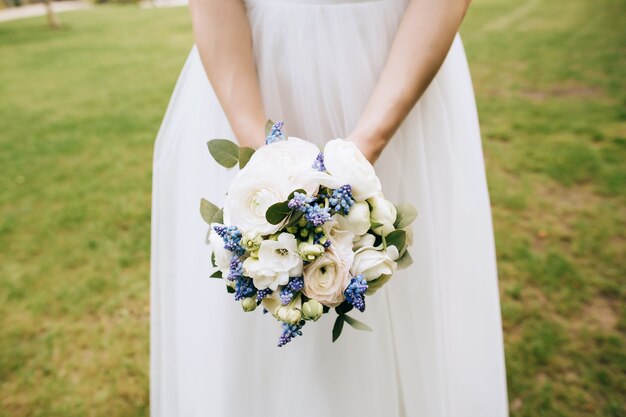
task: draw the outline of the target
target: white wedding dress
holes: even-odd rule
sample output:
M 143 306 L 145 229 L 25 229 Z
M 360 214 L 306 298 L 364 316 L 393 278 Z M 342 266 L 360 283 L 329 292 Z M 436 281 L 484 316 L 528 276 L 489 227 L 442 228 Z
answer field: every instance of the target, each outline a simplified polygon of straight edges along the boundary
M 374 332 L 361 332 L 346 326 L 338 342 L 330 342 L 334 312 L 303 328 L 304 335 L 278 349 L 279 323 L 259 310 L 246 314 L 220 280 L 211 279 L 210 248 L 204 243 L 207 226 L 198 214 L 201 196 L 220 205 L 235 170 L 227 171 L 213 162 L 205 146 L 208 139 L 234 137 L 202 66 L 194 46 L 179 78 L 155 145 L 154 166 L 152 236 L 151 407 L 153 417 L 444 417 L 502 417 L 508 414 L 503 348 L 493 233 L 475 101 L 461 39 L 457 37 L 440 71 L 375 165 L 387 199 L 414 204 L 420 212 L 414 226 L 413 266 L 397 273 L 388 285 L 368 300 L 366 312 L 352 314 L 372 327 Z M 247 6 L 261 88 L 267 116 L 285 122 L 285 133 L 322 143 L 348 134 L 361 114 L 380 73 L 407 0 L 247 0 Z

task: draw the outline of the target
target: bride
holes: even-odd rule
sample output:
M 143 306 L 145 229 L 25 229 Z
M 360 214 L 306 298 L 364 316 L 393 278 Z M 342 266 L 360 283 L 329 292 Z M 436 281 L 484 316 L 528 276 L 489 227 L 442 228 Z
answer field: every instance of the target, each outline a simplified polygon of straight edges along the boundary
M 463 47 L 457 32 L 470 0 L 190 0 L 196 42 L 181 73 L 156 142 L 154 160 L 152 239 L 151 404 L 153 417 L 279 417 L 288 416 L 319 417 L 351 416 L 374 417 L 501 417 L 507 415 L 506 384 L 493 234 L 475 101 Z M 235 172 L 225 171 L 210 159 L 205 143 L 212 138 L 229 138 L 249 147 L 263 146 L 265 119 L 284 120 L 286 134 L 305 138 L 319 145 L 340 136 L 354 142 L 375 166 L 388 199 L 415 205 L 420 214 L 413 226 L 413 266 L 399 272 L 369 303 L 361 319 L 375 329 L 369 333 L 346 328 L 337 343 L 331 343 L 332 319 L 326 318 L 307 329 L 307 335 L 282 348 L 276 347 L 277 329 L 272 319 L 259 313 L 244 314 L 219 281 L 211 279 L 210 247 L 205 244 L 206 227 L 197 210 L 202 196 L 220 205 Z

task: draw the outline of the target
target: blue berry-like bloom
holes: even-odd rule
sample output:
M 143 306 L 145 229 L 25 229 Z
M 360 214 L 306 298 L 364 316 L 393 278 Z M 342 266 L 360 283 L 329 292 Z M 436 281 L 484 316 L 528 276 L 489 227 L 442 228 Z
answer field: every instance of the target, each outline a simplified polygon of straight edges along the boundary
M 355 202 L 353 198 L 350 185 L 346 183 L 346 185 L 334 190 L 329 200 L 329 203 L 332 208 L 334 212 L 346 215 L 349 213 L 350 209 L 354 204 Z
M 304 286 L 304 282 L 303 277 L 296 277 L 291 279 L 287 285 L 280 291 L 280 298 L 283 305 L 287 305 L 292 301 L 295 296 L 297 292 L 302 290 Z
M 279 339 L 278 343 L 278 347 L 282 347 L 289 342 L 295 337 L 302 334 L 301 330 L 306 321 L 302 320 L 297 324 L 282 323 L 282 332 Z
M 365 309 L 365 293 L 368 288 L 367 282 L 360 273 L 359 275 L 351 279 L 350 283 L 344 292 L 345 297 L 347 301 L 360 311 L 363 312 Z
M 239 277 L 243 275 L 243 263 L 240 259 L 238 255 L 233 255 L 231 258 L 229 268 L 229 273 L 227 277 L 228 281 L 233 281 L 237 279 Z
M 258 290 L 256 298 L 256 301 L 259 302 L 269 295 L 274 291 L 269 288 L 264 288 L 266 289 Z
M 239 276 L 236 278 L 235 295 L 235 300 L 240 300 L 244 298 L 253 296 L 257 291 L 253 284 L 252 279 L 244 276 Z
M 241 245 L 242 233 L 234 226 L 215 225 L 214 229 L 219 236 L 223 239 L 224 243 L 224 248 L 235 253 L 240 256 L 245 253 L 245 249 Z
M 272 127 L 269 134 L 266 137 L 266 144 L 271 144 L 277 142 L 286 140 L 286 138 L 281 130 L 284 124 L 283 120 L 276 123 L 272 126 Z
M 305 213 L 305 219 L 311 223 L 315 226 L 320 226 L 331 219 L 330 207 L 320 207 L 319 204 L 309 205 Z
M 326 169 L 324 163 L 324 155 L 321 151 L 316 158 L 312 165 L 312 168 L 318 171 L 322 172 L 326 171 Z
M 314 198 L 308 197 L 305 193 L 294 192 L 294 196 L 288 203 L 289 208 L 304 212 L 306 211 L 310 203 L 314 202 Z

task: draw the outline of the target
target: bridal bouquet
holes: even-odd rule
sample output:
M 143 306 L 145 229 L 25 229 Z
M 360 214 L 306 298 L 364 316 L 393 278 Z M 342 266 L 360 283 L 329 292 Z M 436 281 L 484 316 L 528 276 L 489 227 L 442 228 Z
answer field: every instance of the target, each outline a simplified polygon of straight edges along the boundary
M 240 170 L 232 181 L 222 209 L 202 198 L 200 207 L 201 215 L 210 226 L 207 241 L 213 248 L 212 262 L 217 271 L 210 276 L 223 279 L 229 292 L 241 303 L 244 311 L 249 312 L 262 305 L 264 313 L 270 313 L 283 325 L 277 346 L 284 345 L 302 333 L 301 329 L 309 321 L 315 322 L 332 308 L 338 313 L 333 330 L 333 342 L 340 336 L 344 322 L 359 330 L 371 330 L 368 326 L 346 314 L 354 309 L 364 312 L 366 305 L 366 296 L 372 295 L 393 276 L 396 269 L 408 266 L 412 261 L 407 249 L 410 239 L 409 226 L 416 216 L 416 210 L 410 205 L 395 205 L 383 197 L 380 181 L 371 165 L 353 143 L 340 139 L 329 141 L 322 152 L 312 143 L 293 137 L 288 138 L 281 132 L 282 124 L 268 121 L 265 146 L 257 150 L 238 146 L 229 140 L 217 139 L 208 142 L 209 151 L 216 161 L 228 169 L 238 165 Z

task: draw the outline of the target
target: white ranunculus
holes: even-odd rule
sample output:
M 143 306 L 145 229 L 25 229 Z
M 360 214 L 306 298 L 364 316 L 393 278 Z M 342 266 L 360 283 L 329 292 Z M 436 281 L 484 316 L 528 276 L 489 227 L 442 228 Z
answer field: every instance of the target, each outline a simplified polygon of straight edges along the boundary
M 359 236 L 364 234 L 370 229 L 370 210 L 367 202 L 356 202 L 350 209 L 348 215 L 344 216 L 340 214 L 333 215 L 338 224 L 339 229 L 347 230 Z
M 256 234 L 267 235 L 274 233 L 279 230 L 280 225 L 273 225 L 267 222 L 265 215 L 268 208 L 272 205 L 286 200 L 291 192 L 297 189 L 304 189 L 307 193 L 312 194 L 316 192 L 321 182 L 332 183 L 328 174 L 320 173 L 312 168 L 313 162 L 319 153 L 319 149 L 313 144 L 298 138 L 290 138 L 286 141 L 279 142 L 260 148 L 255 152 L 246 166 L 238 172 L 232 181 L 224 205 L 224 224 L 237 226 L 242 232 L 252 235 Z
M 353 248 L 354 252 L 362 247 L 372 246 L 373 248 L 376 238 L 373 234 L 369 233 L 366 233 L 354 242 Z
M 399 256 L 398 249 L 394 246 L 390 246 L 385 250 L 371 246 L 364 246 L 356 251 L 350 272 L 355 276 L 361 274 L 367 281 L 371 281 L 377 279 L 383 275 L 391 275 L 396 271 L 397 265 L 395 261 Z
M 270 288 L 275 291 L 279 285 L 286 285 L 291 277 L 302 275 L 303 262 L 297 250 L 297 242 L 294 235 L 287 233 L 283 233 L 278 236 L 277 240 L 266 240 L 262 242 L 258 254 L 258 258 L 248 257 L 243 264 L 244 274 L 253 279 L 254 286 L 258 289 Z
M 372 222 L 379 223 L 383 225 L 373 230 L 374 233 L 378 235 L 385 236 L 395 230 L 394 224 L 397 217 L 397 210 L 394 204 L 384 198 L 382 194 L 378 194 L 367 201 L 372 205 L 371 218 Z
M 224 248 L 224 241 L 219 235 L 212 227 L 218 224 L 215 223 L 210 226 L 209 240 L 214 256 L 216 265 L 218 270 L 222 272 L 223 278 L 227 278 L 229 274 L 230 270 L 230 259 L 233 253 Z
M 328 173 L 342 185 L 349 184 L 352 188 L 352 192 L 353 196 L 356 201 L 363 201 L 372 197 L 381 191 L 381 183 L 375 172 L 373 167 L 353 142 L 346 141 L 342 139 L 334 139 L 326 144 L 324 150 L 324 164 Z
M 304 285 L 303 292 L 309 298 L 316 300 L 329 307 L 335 307 L 342 303 L 345 298 L 344 291 L 351 279 L 350 271 L 350 267 L 352 259 L 347 259 L 343 256 L 336 253 L 334 245 L 331 245 L 323 254 L 313 262 L 307 265 L 304 269 Z

